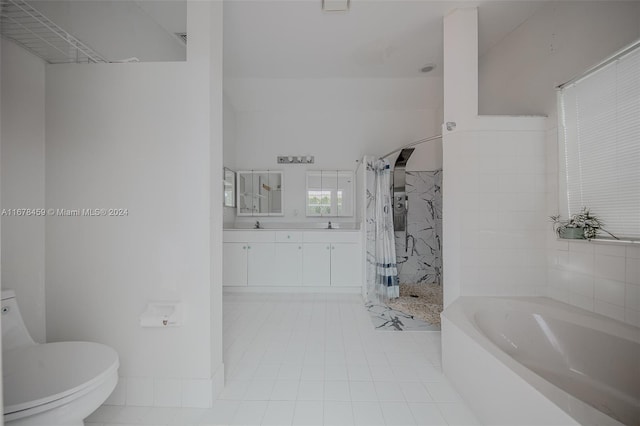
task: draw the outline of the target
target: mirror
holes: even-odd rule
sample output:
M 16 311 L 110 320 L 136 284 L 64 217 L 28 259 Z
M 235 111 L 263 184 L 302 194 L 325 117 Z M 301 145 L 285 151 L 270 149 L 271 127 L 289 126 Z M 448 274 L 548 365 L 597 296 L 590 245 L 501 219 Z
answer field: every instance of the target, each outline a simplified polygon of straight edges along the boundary
M 282 204 L 283 183 L 282 172 L 278 171 L 240 171 L 238 174 L 238 186 L 237 207 L 239 216 L 274 216 L 283 215 L 283 202 Z
M 235 185 L 236 175 L 234 171 L 225 167 L 224 166 L 223 187 L 223 205 L 226 207 L 236 207 L 235 198 Z
M 352 171 L 308 171 L 307 176 L 306 201 L 306 216 L 312 217 L 317 216 L 326 217 L 346 217 L 353 216 L 354 212 L 354 176 Z

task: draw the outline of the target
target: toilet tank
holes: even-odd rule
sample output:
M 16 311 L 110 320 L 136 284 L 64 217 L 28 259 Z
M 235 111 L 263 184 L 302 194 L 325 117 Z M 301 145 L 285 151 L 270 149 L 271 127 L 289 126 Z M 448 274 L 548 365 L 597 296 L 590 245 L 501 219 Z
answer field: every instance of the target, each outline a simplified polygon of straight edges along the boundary
M 35 344 L 28 331 L 21 316 L 14 290 L 1 290 L 1 304 L 2 344 L 2 350 L 7 351 L 22 346 Z

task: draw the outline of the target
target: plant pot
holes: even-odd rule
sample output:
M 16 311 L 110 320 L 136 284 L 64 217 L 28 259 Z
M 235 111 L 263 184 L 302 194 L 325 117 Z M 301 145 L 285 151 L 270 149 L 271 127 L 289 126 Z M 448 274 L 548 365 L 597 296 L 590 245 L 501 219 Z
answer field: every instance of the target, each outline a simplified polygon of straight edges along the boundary
M 582 228 L 562 228 L 559 230 L 559 234 L 560 238 L 567 239 L 585 239 L 584 234 L 584 229 Z

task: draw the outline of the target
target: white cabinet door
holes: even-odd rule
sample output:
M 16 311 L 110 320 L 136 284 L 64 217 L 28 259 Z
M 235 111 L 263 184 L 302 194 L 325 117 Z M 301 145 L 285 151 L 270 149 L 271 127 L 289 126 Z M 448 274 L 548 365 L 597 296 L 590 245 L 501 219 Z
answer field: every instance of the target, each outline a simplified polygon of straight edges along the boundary
M 305 243 L 303 246 L 303 284 L 306 286 L 329 286 L 331 277 L 331 267 L 330 262 L 331 256 L 330 243 Z
M 270 286 L 275 285 L 275 243 L 248 243 L 247 247 L 248 255 L 247 263 L 248 267 L 248 285 Z
M 331 286 L 361 286 L 360 254 L 359 245 L 354 243 L 331 243 Z
M 298 286 L 302 284 L 303 252 L 303 248 L 302 243 L 275 243 L 275 257 L 276 261 L 275 276 L 275 285 L 280 286 Z
M 247 243 L 242 243 L 232 242 L 223 244 L 223 286 L 247 286 Z

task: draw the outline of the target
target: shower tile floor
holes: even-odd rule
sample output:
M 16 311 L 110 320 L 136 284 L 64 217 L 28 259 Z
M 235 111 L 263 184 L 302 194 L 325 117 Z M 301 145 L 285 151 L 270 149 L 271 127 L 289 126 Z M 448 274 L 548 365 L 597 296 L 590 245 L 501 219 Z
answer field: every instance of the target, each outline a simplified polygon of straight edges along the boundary
M 411 315 L 395 309 L 383 304 L 367 303 L 365 306 L 370 315 L 371 320 L 376 330 L 399 331 L 441 331 L 440 325 L 434 325 L 415 317 Z
M 86 426 L 137 425 L 378 425 L 478 425 L 477 420 L 441 373 L 440 332 L 413 332 L 393 333 L 378 331 L 373 327 L 369 314 L 359 295 L 224 293 L 224 353 L 227 375 L 226 387 L 212 408 L 206 409 L 117 406 L 104 405 L 88 418 Z

